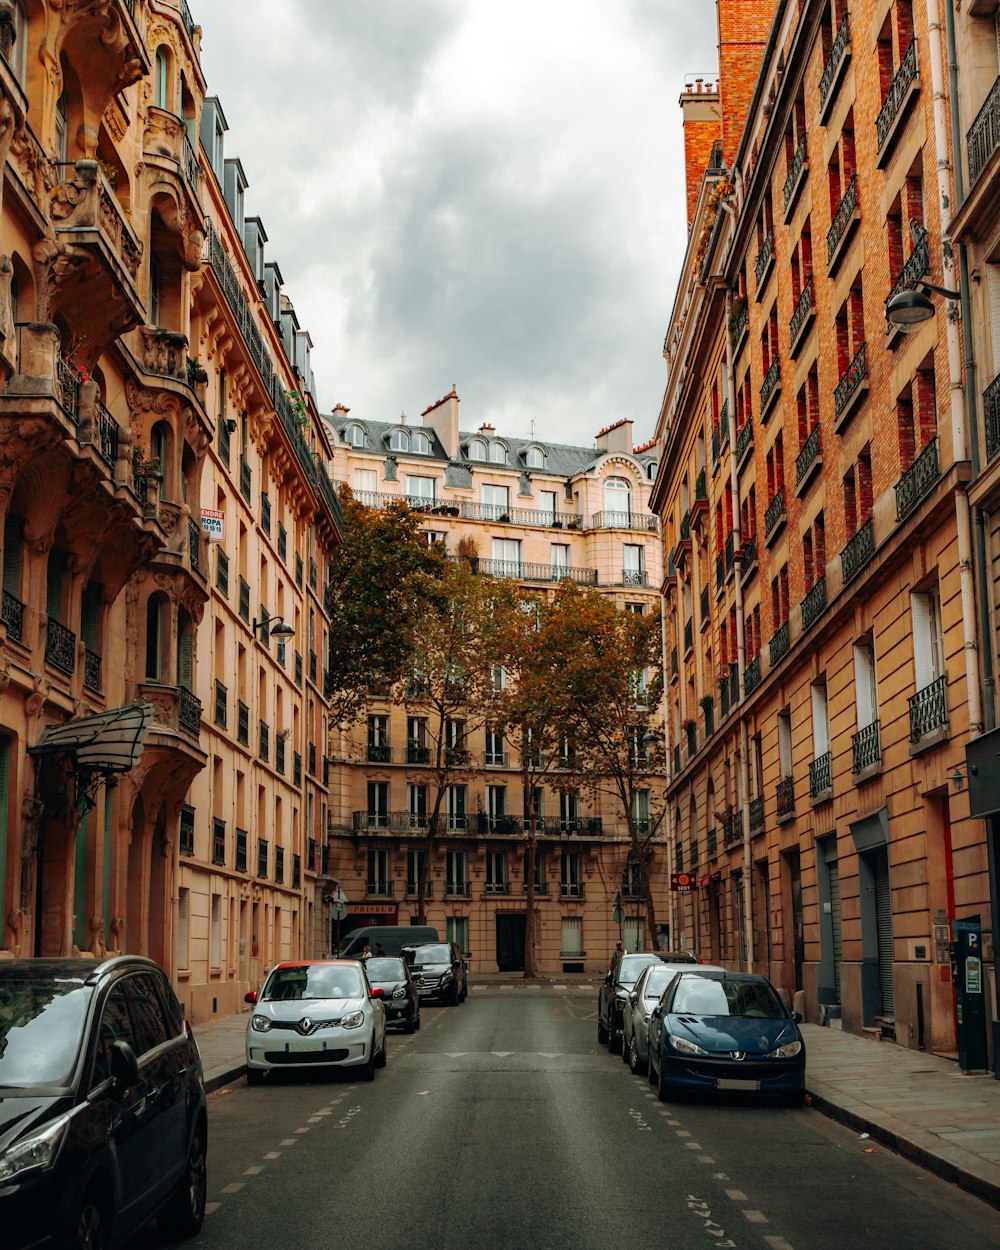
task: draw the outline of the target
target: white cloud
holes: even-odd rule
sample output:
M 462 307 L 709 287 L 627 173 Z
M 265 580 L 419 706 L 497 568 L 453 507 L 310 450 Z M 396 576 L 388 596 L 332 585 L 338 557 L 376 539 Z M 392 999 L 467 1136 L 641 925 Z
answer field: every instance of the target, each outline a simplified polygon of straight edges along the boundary
M 220 96 L 230 124 L 226 154 L 240 156 L 249 179 L 248 211 L 261 217 L 302 324 L 311 331 L 320 406 L 344 402 L 359 416 L 383 420 L 419 410 L 457 384 L 466 428 L 488 417 L 510 434 L 526 435 L 530 424 L 551 439 L 588 443 L 598 428 L 621 415 L 634 417 L 637 437 L 649 434 L 657 416 L 664 378 L 660 349 L 686 236 L 681 120 L 677 100 L 686 73 L 714 63 L 714 7 L 669 0 L 302 0 L 251 0 L 225 4 L 200 2 L 193 13 L 204 29 L 203 64 L 211 92 Z

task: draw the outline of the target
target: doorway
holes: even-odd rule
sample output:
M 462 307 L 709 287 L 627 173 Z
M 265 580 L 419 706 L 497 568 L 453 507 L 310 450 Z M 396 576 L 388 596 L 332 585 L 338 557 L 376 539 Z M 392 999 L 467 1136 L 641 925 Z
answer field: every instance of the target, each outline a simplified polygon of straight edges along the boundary
M 496 939 L 497 965 L 499 971 L 524 971 L 524 965 L 526 928 L 526 916 L 522 914 L 498 914 L 496 918 Z

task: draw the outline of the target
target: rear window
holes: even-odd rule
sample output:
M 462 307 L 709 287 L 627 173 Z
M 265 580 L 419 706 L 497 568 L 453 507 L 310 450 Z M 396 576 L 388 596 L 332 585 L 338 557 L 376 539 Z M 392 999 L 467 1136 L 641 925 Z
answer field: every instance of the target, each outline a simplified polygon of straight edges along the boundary
M 375 983 L 394 981 L 401 981 L 406 979 L 406 968 L 403 960 L 398 958 L 390 958 L 370 957 L 365 963 L 366 972 L 370 982 Z
M 654 954 L 638 954 L 634 955 L 627 955 L 622 959 L 618 973 L 618 983 L 624 986 L 633 986 L 645 967 L 650 964 L 658 961 L 658 956 Z
M 452 958 L 450 947 L 446 944 L 430 944 L 407 948 L 403 952 L 408 962 L 421 964 L 430 963 L 450 963 Z
M 83 986 L 78 979 L 41 978 L 37 979 L 0 978 L 0 1087 L 64 1086 L 70 1081 L 77 1059 L 91 990 Z

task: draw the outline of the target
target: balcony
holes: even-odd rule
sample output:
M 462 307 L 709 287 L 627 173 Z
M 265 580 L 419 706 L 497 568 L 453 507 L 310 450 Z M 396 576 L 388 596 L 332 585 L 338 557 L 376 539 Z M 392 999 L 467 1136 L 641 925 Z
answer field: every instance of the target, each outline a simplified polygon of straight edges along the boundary
M 909 698 L 910 744 L 918 744 L 931 735 L 936 742 L 946 735 L 948 726 L 948 715 L 946 694 L 947 680 L 943 675 Z
M 795 807 L 794 798 L 794 787 L 793 778 L 789 776 L 778 782 L 776 786 L 776 795 L 777 817 L 779 823 L 789 819 L 794 816 Z
M 827 751 L 809 763 L 809 776 L 810 796 L 813 806 L 832 798 L 832 760 L 831 753 Z
M 759 685 L 761 680 L 761 661 L 759 653 L 747 662 L 744 673 L 744 686 L 745 696 L 749 696 Z
M 748 582 L 756 570 L 758 562 L 757 541 L 757 534 L 751 534 L 744 544 L 742 551 L 741 574 L 741 580 L 744 585 Z
M 931 490 L 940 477 L 940 471 L 938 457 L 938 439 L 936 435 L 927 444 L 895 485 L 895 491 L 897 510 L 897 521 L 902 521 Z
M 764 800 L 762 795 L 751 799 L 749 805 L 749 821 L 750 831 L 752 835 L 757 834 L 764 831 L 765 823 Z
M 84 687 L 94 693 L 100 693 L 102 689 L 102 657 L 88 648 L 84 655 Z
M 805 493 L 809 485 L 822 466 L 822 457 L 820 453 L 820 427 L 818 422 L 809 433 L 796 460 L 796 495 L 800 496 Z
M 797 356 L 800 349 L 803 344 L 815 318 L 814 280 L 810 277 L 805 284 L 789 321 L 790 353 L 793 359 Z
M 986 457 L 988 461 L 993 459 L 1000 450 L 1000 374 L 998 374 L 984 391 L 983 396 L 985 439 Z
M 590 529 L 616 529 L 635 530 L 654 533 L 658 532 L 658 520 L 656 516 L 632 511 L 601 511 L 592 515 Z
M 711 624 L 710 615 L 710 596 L 707 584 L 702 590 L 700 594 L 699 628 L 703 631 Z
M 877 719 L 852 736 L 852 772 L 856 779 L 862 774 L 869 774 L 881 766 L 880 731 L 880 723 Z
M 825 610 L 827 605 L 827 592 L 825 576 L 821 574 L 803 599 L 801 606 L 802 626 L 803 632 L 809 629 L 822 614 Z
M 522 822 L 519 818 L 505 814 L 492 815 L 481 812 L 477 813 L 476 830 L 481 835 L 513 836 L 522 833 Z
M 45 654 L 46 662 L 67 675 L 71 675 L 75 672 L 76 656 L 76 635 L 50 615 L 47 619 Z
M 786 619 L 776 630 L 769 641 L 770 657 L 770 665 L 773 669 L 787 654 L 790 648 L 790 634 L 789 623 Z
M 1000 76 L 994 83 L 982 107 L 967 134 L 967 150 L 970 187 L 974 184 L 1000 145 Z
M 873 520 L 870 518 L 863 523 L 841 551 L 842 579 L 845 586 L 869 563 L 875 552 Z
M 821 125 L 825 125 L 829 110 L 836 97 L 838 87 L 851 58 L 852 52 L 849 17 L 849 13 L 845 12 L 823 69 L 818 88 L 820 111 L 819 121 Z
M 0 609 L 0 618 L 6 628 L 6 636 L 8 641 L 23 643 L 24 637 L 24 615 L 25 605 L 6 589 L 2 591 L 2 609 Z
M 749 415 L 738 435 L 736 445 L 736 458 L 738 472 L 742 467 L 754 445 L 754 432 L 752 419 Z
M 507 561 L 476 557 L 470 562 L 473 572 L 480 575 L 525 582 L 542 582 L 551 583 L 569 579 L 577 584 L 593 586 L 597 585 L 597 570 L 592 568 L 577 568 L 566 565 L 554 564 L 550 565 L 517 561 Z
M 730 332 L 733 348 L 734 361 L 737 358 L 746 339 L 749 321 L 749 312 L 748 303 L 745 297 L 739 296 L 734 301 L 734 306 L 730 321 Z
M 742 810 L 737 810 L 729 813 L 723 820 L 723 844 L 727 849 L 739 844 L 742 840 L 743 832 Z
M 694 640 L 694 636 L 693 619 L 689 617 L 684 626 L 684 643 L 685 657 L 693 650 Z
M 912 289 L 919 280 L 929 272 L 929 244 L 925 233 L 916 244 L 897 276 L 886 298 L 886 304 L 895 295 L 905 289 Z M 891 348 L 900 341 L 904 333 L 901 327 L 887 321 L 887 343 Z
M 182 685 L 179 689 L 178 716 L 178 722 L 181 728 L 186 729 L 197 736 L 200 731 L 202 712 L 202 703 L 193 692 Z
M 780 358 L 775 356 L 766 373 L 759 392 L 760 404 L 760 422 L 764 423 L 766 418 L 781 392 L 780 377 Z
M 204 215 L 201 200 L 202 171 L 188 135 L 184 120 L 164 108 L 149 104 L 146 113 L 146 122 L 143 137 L 143 158 L 149 170 L 155 171 L 155 179 L 175 184 L 178 203 L 186 202 L 186 208 L 194 222 L 200 222 Z M 204 234 L 200 229 L 188 229 L 179 240 L 183 250 L 183 262 L 190 271 L 197 268 L 204 242 Z
M 800 192 L 807 178 L 809 166 L 807 155 L 807 146 L 806 135 L 803 134 L 789 162 L 788 171 L 783 187 L 784 221 L 786 225 L 790 222 L 794 213 Z
M 714 426 L 712 430 L 711 439 L 711 450 L 713 465 L 719 461 L 722 450 L 722 446 L 718 426 Z
M 785 522 L 786 514 L 784 485 L 778 488 L 765 513 L 765 542 L 769 547 L 779 533 Z
M 911 104 L 919 89 L 919 77 L 916 41 L 914 36 L 902 58 L 899 67 L 875 121 L 877 152 L 877 167 L 882 168 L 887 163 L 897 136 Z
M 772 228 L 761 244 L 755 267 L 756 289 L 756 300 L 760 301 L 768 278 L 774 267 L 774 234 Z
M 857 178 L 856 173 L 851 178 L 834 215 L 832 224 L 827 236 L 828 260 L 828 273 L 832 275 L 836 269 L 856 226 L 860 221 Z
M 866 342 L 862 342 L 853 359 L 838 383 L 834 393 L 834 433 L 840 433 L 850 417 L 866 396 L 868 391 L 867 357 Z
M 394 893 L 394 882 L 385 879 L 367 880 L 366 887 L 366 897 L 371 898 L 392 898 Z
M 695 484 L 694 499 L 690 508 L 690 525 L 695 526 L 698 522 L 699 518 L 708 513 L 708 497 L 706 475 L 706 471 L 703 467 L 699 472 Z
M 463 519 L 500 523 L 509 523 L 520 526 L 577 531 L 582 530 L 582 517 L 579 513 L 512 508 L 500 505 L 466 501 L 455 503 L 450 502 L 430 509 L 432 516 L 439 511 L 446 515 L 460 515 Z M 353 491 L 355 499 L 375 509 L 400 500 L 400 496 L 381 492 L 360 491 Z
M 630 587 L 645 587 L 648 583 L 646 569 L 623 569 L 622 574 L 621 586 Z M 596 584 L 596 570 L 594 570 L 595 576 L 595 582 L 592 584 Z
M 408 764 L 419 765 L 426 765 L 430 763 L 431 752 L 429 746 L 422 746 L 418 744 L 408 744 L 406 760 Z
M 503 750 L 487 750 L 484 755 L 484 765 L 488 767 L 498 767 L 507 768 L 509 765 L 509 757 L 507 752 Z

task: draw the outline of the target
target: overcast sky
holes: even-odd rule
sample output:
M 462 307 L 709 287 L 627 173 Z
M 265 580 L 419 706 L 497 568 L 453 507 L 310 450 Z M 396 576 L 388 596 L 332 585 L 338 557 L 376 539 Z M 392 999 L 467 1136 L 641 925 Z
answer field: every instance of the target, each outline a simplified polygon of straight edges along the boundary
M 341 401 L 362 419 L 395 420 L 404 412 L 413 417 L 456 385 L 464 430 L 490 419 L 501 433 L 542 438 L 588 445 L 599 428 L 626 415 L 634 420 L 636 440 L 652 434 L 666 380 L 661 350 L 686 237 L 680 94 L 686 75 L 716 72 L 715 4 L 710 0 L 236 0 L 189 0 L 194 18 L 203 25 L 203 69 L 227 116 L 226 156 L 240 156 L 249 182 L 247 213 L 261 218 L 301 324 L 312 336 L 318 402 L 324 411 Z

